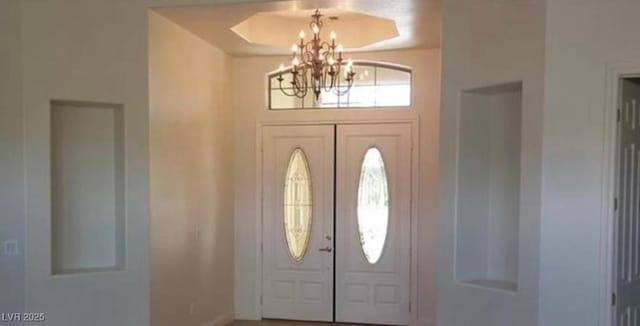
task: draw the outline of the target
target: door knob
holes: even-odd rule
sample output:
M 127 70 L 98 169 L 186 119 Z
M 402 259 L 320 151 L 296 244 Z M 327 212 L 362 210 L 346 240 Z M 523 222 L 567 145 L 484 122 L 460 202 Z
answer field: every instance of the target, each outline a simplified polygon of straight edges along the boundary
M 332 248 L 328 246 L 324 248 L 320 248 L 319 251 L 328 252 L 328 253 L 332 252 Z

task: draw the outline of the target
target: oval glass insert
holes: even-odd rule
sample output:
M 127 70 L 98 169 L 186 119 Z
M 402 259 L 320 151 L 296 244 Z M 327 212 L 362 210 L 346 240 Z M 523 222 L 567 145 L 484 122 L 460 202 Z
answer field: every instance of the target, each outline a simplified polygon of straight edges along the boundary
M 380 151 L 377 148 L 373 147 L 368 149 L 364 157 L 361 168 L 358 190 L 357 216 L 361 245 L 365 256 L 369 263 L 374 264 L 378 262 L 382 254 L 386 240 L 389 217 L 389 195 L 387 179 L 384 162 Z
M 287 244 L 291 258 L 296 262 L 301 262 L 306 254 L 311 233 L 312 219 L 312 188 L 310 171 L 307 159 L 302 149 L 298 148 L 292 152 L 286 174 L 284 193 L 284 228 Z

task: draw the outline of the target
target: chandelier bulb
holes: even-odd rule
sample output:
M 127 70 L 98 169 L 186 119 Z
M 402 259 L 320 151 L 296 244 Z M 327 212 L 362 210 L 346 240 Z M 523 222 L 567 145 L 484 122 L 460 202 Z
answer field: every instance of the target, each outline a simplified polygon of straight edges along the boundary
M 292 65 L 297 66 L 299 63 L 299 61 L 297 57 L 292 60 Z
M 305 34 L 304 30 L 301 30 L 299 34 L 300 39 L 304 40 L 303 39 L 305 38 Z
M 331 31 L 330 36 L 331 39 L 334 40 L 337 38 L 337 35 L 335 31 Z
M 279 68 L 279 72 L 281 73 L 285 70 L 285 66 L 284 64 L 280 64 Z
M 342 44 L 340 44 L 338 45 L 336 50 L 340 53 L 342 53 L 344 50 L 344 48 Z
M 314 34 L 318 34 L 320 31 L 320 29 L 318 25 L 317 24 L 313 24 L 312 29 Z
M 294 54 L 296 54 L 298 50 L 298 46 L 294 44 L 295 45 L 292 45 L 291 49 Z

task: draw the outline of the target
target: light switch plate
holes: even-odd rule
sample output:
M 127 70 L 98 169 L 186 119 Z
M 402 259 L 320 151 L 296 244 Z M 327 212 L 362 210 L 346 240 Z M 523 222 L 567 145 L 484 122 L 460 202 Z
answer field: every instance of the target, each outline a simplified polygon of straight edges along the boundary
M 18 255 L 18 242 L 15 240 L 7 240 L 3 242 L 2 251 L 3 251 L 3 255 L 8 256 L 14 256 Z

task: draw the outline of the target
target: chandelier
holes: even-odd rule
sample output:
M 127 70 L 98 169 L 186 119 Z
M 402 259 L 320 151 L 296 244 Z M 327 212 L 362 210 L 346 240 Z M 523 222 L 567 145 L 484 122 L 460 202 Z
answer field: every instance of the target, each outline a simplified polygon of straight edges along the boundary
M 278 78 L 280 90 L 287 96 L 305 98 L 310 88 L 318 101 L 322 91 L 329 92 L 333 91 L 337 96 L 342 96 L 348 93 L 353 84 L 355 73 L 353 67 L 353 61 L 349 59 L 343 68 L 343 45 L 336 45 L 336 34 L 333 30 L 330 34 L 330 42 L 323 41 L 320 36 L 323 25 L 322 16 L 319 10 L 316 10 L 309 25 L 314 37 L 310 41 L 305 41 L 305 30 L 299 31 L 300 43 L 292 45 L 292 57 L 290 73 L 290 85 L 283 86 L 285 67 L 283 63 L 280 67 Z

